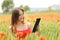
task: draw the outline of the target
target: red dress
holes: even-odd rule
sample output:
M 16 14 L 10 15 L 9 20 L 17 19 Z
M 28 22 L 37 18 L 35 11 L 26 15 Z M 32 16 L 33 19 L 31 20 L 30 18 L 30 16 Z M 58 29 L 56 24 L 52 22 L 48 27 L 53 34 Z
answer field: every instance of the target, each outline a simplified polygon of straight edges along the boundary
M 25 38 L 25 36 L 27 36 L 31 31 L 31 29 L 29 25 L 27 25 L 28 27 L 28 29 L 24 30 L 16 30 L 16 33 L 17 37 L 21 38 Z

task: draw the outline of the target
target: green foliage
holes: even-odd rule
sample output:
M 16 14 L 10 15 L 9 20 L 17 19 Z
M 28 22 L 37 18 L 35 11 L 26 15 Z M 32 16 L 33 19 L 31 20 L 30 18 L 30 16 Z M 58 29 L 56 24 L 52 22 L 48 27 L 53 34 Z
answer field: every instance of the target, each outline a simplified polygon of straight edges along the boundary
M 3 12 L 7 12 L 11 11 L 11 10 L 14 6 L 13 0 L 4 0 L 2 4 L 2 8 Z
M 29 10 L 29 6 L 25 6 L 23 7 L 24 11 L 25 11 Z
M 37 36 L 33 33 L 29 34 L 31 35 L 26 35 L 28 36 L 24 39 L 27 40 L 39 40 L 39 37 Z
M 12 40 L 16 40 L 18 39 L 14 36 L 12 34 L 8 26 L 9 25 L 2 25 L 1 23 L 0 28 L 0 32 L 4 32 L 5 33 L 5 37 L 4 40 L 9 40 L 11 37 Z
M 20 5 L 20 8 L 24 9 L 25 12 L 31 8 L 27 5 L 26 6 Z
M 21 6 L 19 7 L 23 9 L 23 5 L 19 5 Z
M 40 35 L 44 36 L 47 40 L 60 40 L 60 23 L 59 25 L 57 21 L 56 20 L 58 19 L 54 18 L 49 18 L 47 17 L 48 20 L 46 21 L 45 19 L 41 19 L 41 21 L 39 25 L 40 25 L 39 28 L 40 26 L 39 33 L 40 31 Z M 8 40 L 11 36 L 12 38 L 12 39 L 16 40 L 16 39 L 11 33 L 9 29 L 9 25 L 8 24 L 4 25 L 6 24 L 0 24 L 0 32 L 3 31 L 8 35 L 5 37 L 5 40 Z M 31 35 L 27 35 L 25 39 L 26 40 L 39 40 L 39 37 L 34 35 L 35 34 L 29 34 Z M 33 27 L 35 22 L 31 22 L 32 27 Z M 0 22 L 4 21 L 5 20 L 0 20 Z M 32 15 L 34 15 L 33 13 Z M 47 12 L 46 11 L 46 13 L 47 13 Z M 30 14 L 29 13 L 29 15 L 30 15 Z M 4 16 L 4 15 L 3 14 L 3 16 Z

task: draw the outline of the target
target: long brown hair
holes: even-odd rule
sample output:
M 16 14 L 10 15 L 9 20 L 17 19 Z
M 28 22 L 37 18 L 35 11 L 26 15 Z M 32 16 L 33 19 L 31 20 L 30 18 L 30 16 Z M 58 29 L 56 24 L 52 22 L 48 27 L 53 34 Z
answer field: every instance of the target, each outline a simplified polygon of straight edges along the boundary
M 12 12 L 11 23 L 12 27 L 11 28 L 12 32 L 16 33 L 15 32 L 16 29 L 15 24 L 17 24 L 17 22 L 19 15 L 19 10 L 21 10 L 24 14 L 24 10 L 19 8 L 15 8 Z

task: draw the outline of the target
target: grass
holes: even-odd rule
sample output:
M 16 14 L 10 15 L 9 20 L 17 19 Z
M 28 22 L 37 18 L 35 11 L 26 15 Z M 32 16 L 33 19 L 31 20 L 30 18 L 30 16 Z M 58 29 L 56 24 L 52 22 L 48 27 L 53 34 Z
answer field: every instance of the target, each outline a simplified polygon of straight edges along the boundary
M 59 16 L 60 15 L 59 12 L 52 12 L 52 13 L 50 12 L 50 13 L 46 12 L 47 14 L 44 13 L 43 11 L 42 13 L 36 12 L 35 14 L 32 14 L 32 13 L 30 14 L 27 13 L 27 14 L 24 15 L 26 16 L 26 21 L 29 20 L 30 23 L 31 23 L 33 29 L 34 23 L 35 23 L 35 19 L 36 19 L 36 17 L 40 17 L 41 18 L 41 20 L 39 25 L 39 32 L 40 32 L 40 36 L 44 36 L 46 38 L 46 40 L 60 40 L 60 16 Z M 17 38 L 14 37 L 10 31 L 9 26 L 10 26 L 10 21 L 12 21 L 10 19 L 11 18 L 11 14 L 4 15 L 4 14 L 0 15 L 1 18 L 0 18 L 0 32 L 5 32 L 6 35 L 5 38 L 4 38 L 5 40 L 9 40 L 10 38 L 14 40 L 17 40 Z M 26 37 L 25 40 L 39 40 L 39 37 L 34 35 L 33 33 Z M 52 13 L 56 13 L 52 15 Z M 52 15 L 53 17 L 50 16 Z M 44 13 L 43 15 L 42 13 Z M 49 16 L 47 14 L 49 14 Z M 50 14 L 51 13 L 51 15 Z M 29 16 L 27 17 L 27 16 Z M 33 17 L 31 18 L 31 17 Z M 33 38 L 34 37 L 34 38 Z

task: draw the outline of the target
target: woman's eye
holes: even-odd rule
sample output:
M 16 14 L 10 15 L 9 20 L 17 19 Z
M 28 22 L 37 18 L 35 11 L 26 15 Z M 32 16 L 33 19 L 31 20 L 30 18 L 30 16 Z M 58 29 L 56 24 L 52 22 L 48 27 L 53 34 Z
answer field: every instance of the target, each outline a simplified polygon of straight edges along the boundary
M 18 15 L 20 16 L 25 15 L 23 13 L 21 14 Z

